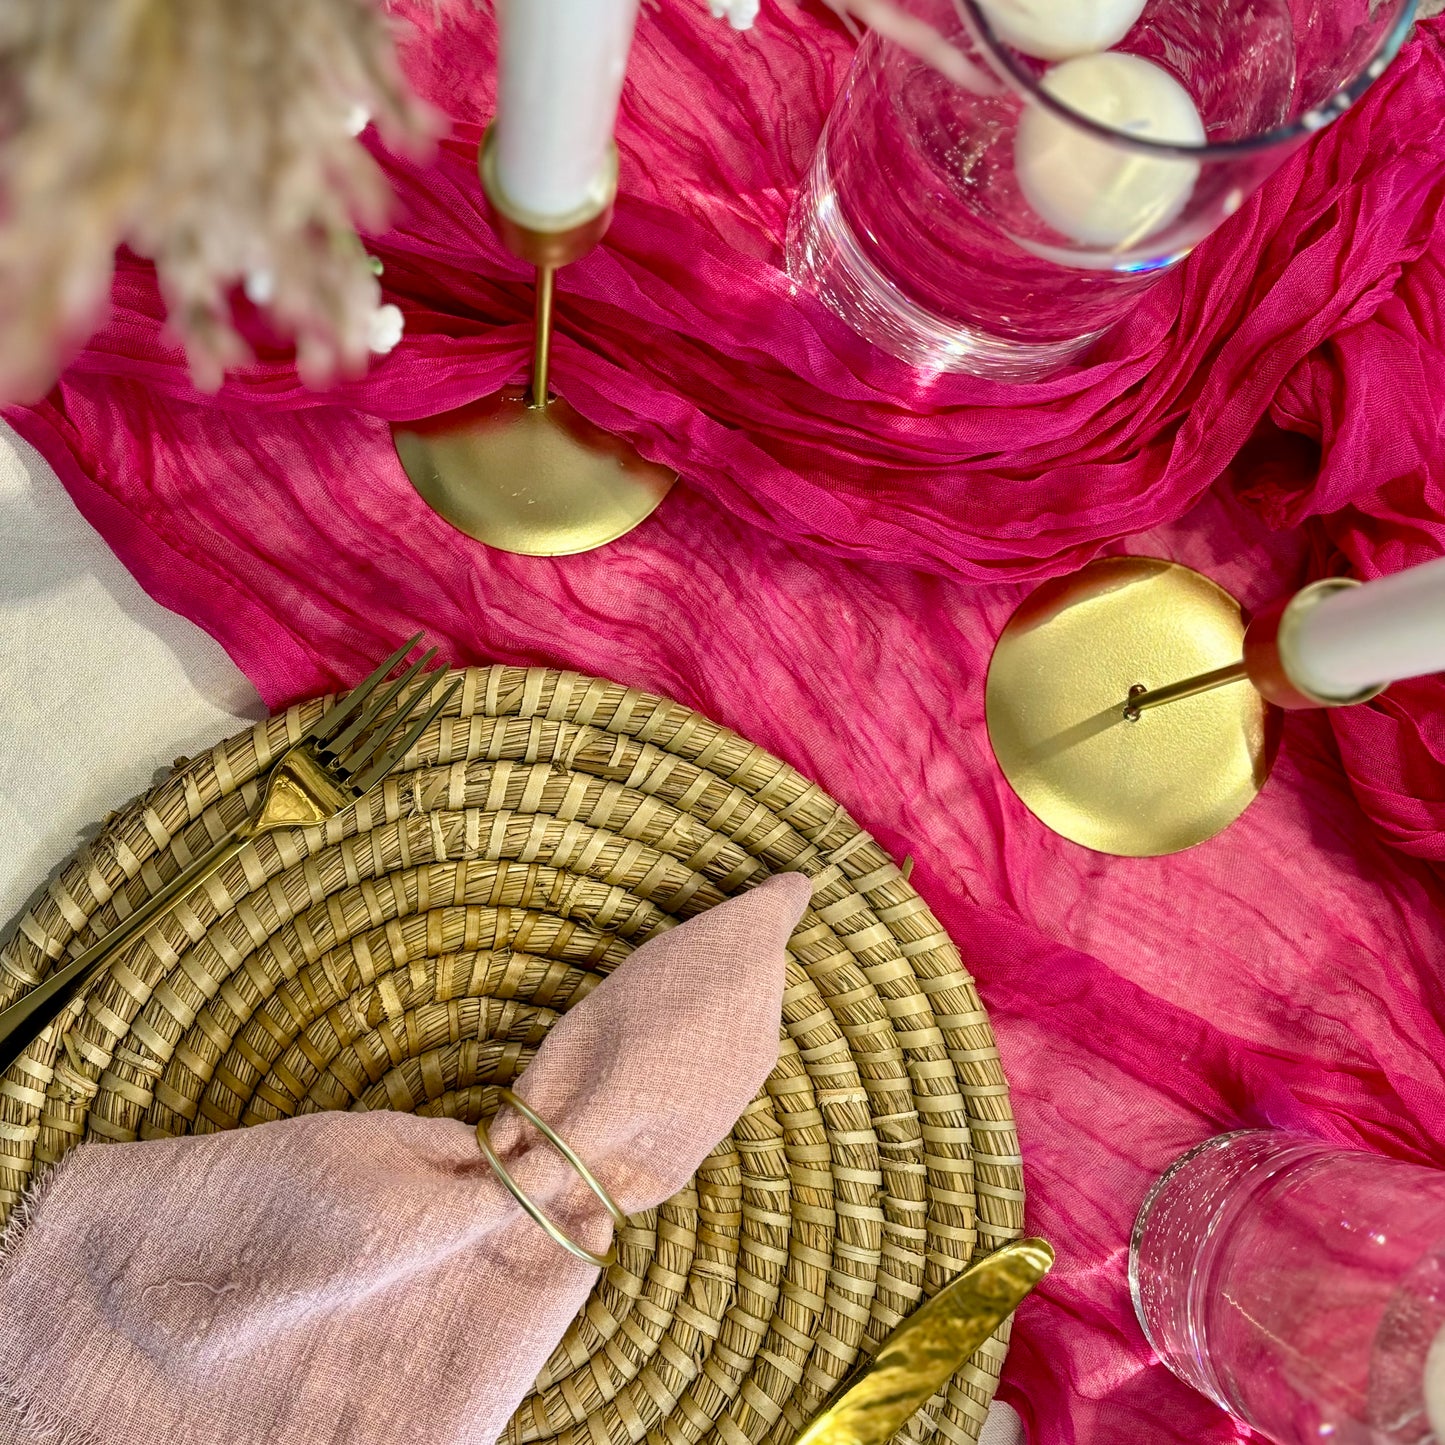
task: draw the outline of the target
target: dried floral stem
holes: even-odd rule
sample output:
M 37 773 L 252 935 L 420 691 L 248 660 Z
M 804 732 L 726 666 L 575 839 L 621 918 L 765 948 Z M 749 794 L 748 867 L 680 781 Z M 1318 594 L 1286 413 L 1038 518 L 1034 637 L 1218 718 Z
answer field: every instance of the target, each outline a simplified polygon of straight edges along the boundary
M 976 94 L 991 94 L 1000 88 L 998 82 L 966 56 L 964 52 L 931 24 L 889 0 L 826 0 L 827 4 L 840 15 L 855 19 L 927 62 L 956 84 Z
M 0 397 L 28 396 L 46 387 L 65 354 L 89 334 L 104 310 L 118 244 L 155 261 L 173 332 L 186 348 L 197 383 L 212 388 L 246 352 L 231 324 L 230 290 L 247 273 L 268 272 L 276 321 L 297 338 L 299 366 L 312 381 L 364 365 L 378 290 L 354 227 L 383 223 L 390 195 L 384 177 L 347 122 L 362 106 L 394 143 L 416 144 L 433 129 L 430 114 L 407 92 L 396 63 L 388 18 L 369 0 L 0 0 L 0 336 Z

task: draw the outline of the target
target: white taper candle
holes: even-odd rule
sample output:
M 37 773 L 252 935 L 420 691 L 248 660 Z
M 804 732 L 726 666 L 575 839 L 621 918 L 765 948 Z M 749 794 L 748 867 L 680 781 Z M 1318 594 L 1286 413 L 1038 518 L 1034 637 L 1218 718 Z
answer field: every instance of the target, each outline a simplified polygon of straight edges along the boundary
M 496 136 L 498 181 L 509 203 L 544 220 L 568 216 L 600 196 L 606 182 L 608 148 L 613 138 L 620 95 L 640 0 L 497 0 L 500 40 Z
M 1343 698 L 1386 683 L 1445 670 L 1445 562 L 1445 557 L 1326 597 L 1301 617 L 1288 663 L 1290 675 L 1299 684 L 1322 697 Z

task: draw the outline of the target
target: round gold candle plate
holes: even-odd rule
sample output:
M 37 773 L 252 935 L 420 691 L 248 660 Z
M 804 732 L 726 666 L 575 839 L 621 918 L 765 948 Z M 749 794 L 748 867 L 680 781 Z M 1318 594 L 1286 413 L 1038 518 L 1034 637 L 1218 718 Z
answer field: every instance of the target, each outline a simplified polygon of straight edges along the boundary
M 115 966 L 0 1079 L 0 1204 L 5 1214 L 75 1144 L 214 1132 L 326 1109 L 392 1109 L 458 1118 L 473 1129 L 526 1067 L 551 1025 L 648 938 L 783 870 L 811 878 L 813 902 L 790 943 L 779 1061 L 764 1089 L 679 1195 L 618 1231 L 617 1254 L 502 1438 L 508 1444 L 608 1445 L 645 1438 L 666 1445 L 788 1445 L 838 1385 L 923 1298 L 1023 1231 L 1023 1183 L 1009 1094 L 987 1015 L 955 947 L 900 869 L 831 797 L 773 756 L 685 707 L 612 683 L 545 669 L 468 669 L 461 690 L 391 777 L 325 826 L 270 833 L 249 846 L 170 917 L 120 951 Z M 0 1007 L 162 885 L 256 801 L 258 777 L 324 706 L 318 699 L 217 745 L 115 816 L 56 880 L 0 952 Z M 1006 1327 L 991 1337 L 908 1427 L 909 1442 L 966 1445 L 977 1440 L 1005 1354 Z
M 1240 661 L 1245 630 L 1238 603 L 1212 581 L 1187 567 L 1154 558 L 1100 559 L 1074 574 L 1042 585 L 1017 610 L 999 638 L 988 673 L 986 703 L 988 734 L 999 768 L 1024 804 L 1046 827 L 1100 853 L 1137 857 L 1173 854 L 1212 837 L 1238 818 L 1268 779 L 1279 738 L 1280 717 L 1246 680 L 1151 710 L 1130 722 L 1122 711 L 1132 688 L 1155 688 Z
M 406 473 L 426 503 L 460 531 L 500 550 L 527 556 L 567 556 L 599 548 L 626 534 L 652 514 L 677 480 L 669 469 L 642 459 L 628 442 L 592 427 L 561 398 L 552 398 L 544 409 L 530 406 L 524 389 L 510 389 L 470 407 L 422 421 L 393 425 L 393 439 Z

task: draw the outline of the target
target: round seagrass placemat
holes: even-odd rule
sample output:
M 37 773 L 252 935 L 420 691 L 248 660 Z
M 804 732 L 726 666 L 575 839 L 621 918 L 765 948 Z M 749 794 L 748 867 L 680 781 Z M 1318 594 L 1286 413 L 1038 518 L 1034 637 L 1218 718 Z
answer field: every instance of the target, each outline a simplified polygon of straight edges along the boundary
M 831 798 L 774 757 L 680 705 L 570 673 L 500 667 L 466 671 L 464 689 L 391 778 L 324 828 L 263 836 L 169 919 L 126 948 L 109 974 L 0 1081 L 0 1207 L 7 1214 L 37 1175 L 77 1143 L 215 1131 L 322 1109 L 391 1108 L 477 1120 L 526 1065 L 549 1026 L 646 938 L 781 870 L 812 879 L 814 902 L 791 941 L 781 1058 L 764 1091 L 682 1194 L 621 1232 L 619 1254 L 510 1425 L 511 1443 L 785 1445 L 864 1352 L 972 1258 L 1021 1233 L 1022 1177 L 1007 1088 L 986 1014 L 953 945 L 900 870 Z M 112 818 L 0 950 L 0 1006 L 111 925 L 241 817 L 257 798 L 256 778 L 324 705 L 317 700 L 224 742 Z M 1006 1349 L 1002 1334 L 984 1347 L 906 1431 L 908 1438 L 972 1445 L 980 1431 Z

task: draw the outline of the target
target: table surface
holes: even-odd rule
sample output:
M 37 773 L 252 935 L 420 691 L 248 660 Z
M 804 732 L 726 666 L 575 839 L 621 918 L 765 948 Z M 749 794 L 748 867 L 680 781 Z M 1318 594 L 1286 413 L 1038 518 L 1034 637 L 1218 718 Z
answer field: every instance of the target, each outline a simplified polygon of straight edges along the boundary
M 31 447 L 0 422 L 0 938 L 106 815 L 144 790 L 180 756 L 203 750 L 265 714 L 254 689 L 210 636 L 148 597 L 76 509 L 51 468 Z M 980 1445 L 1019 1445 L 1024 1436 L 1017 1413 L 1000 1402 L 991 1411 Z

